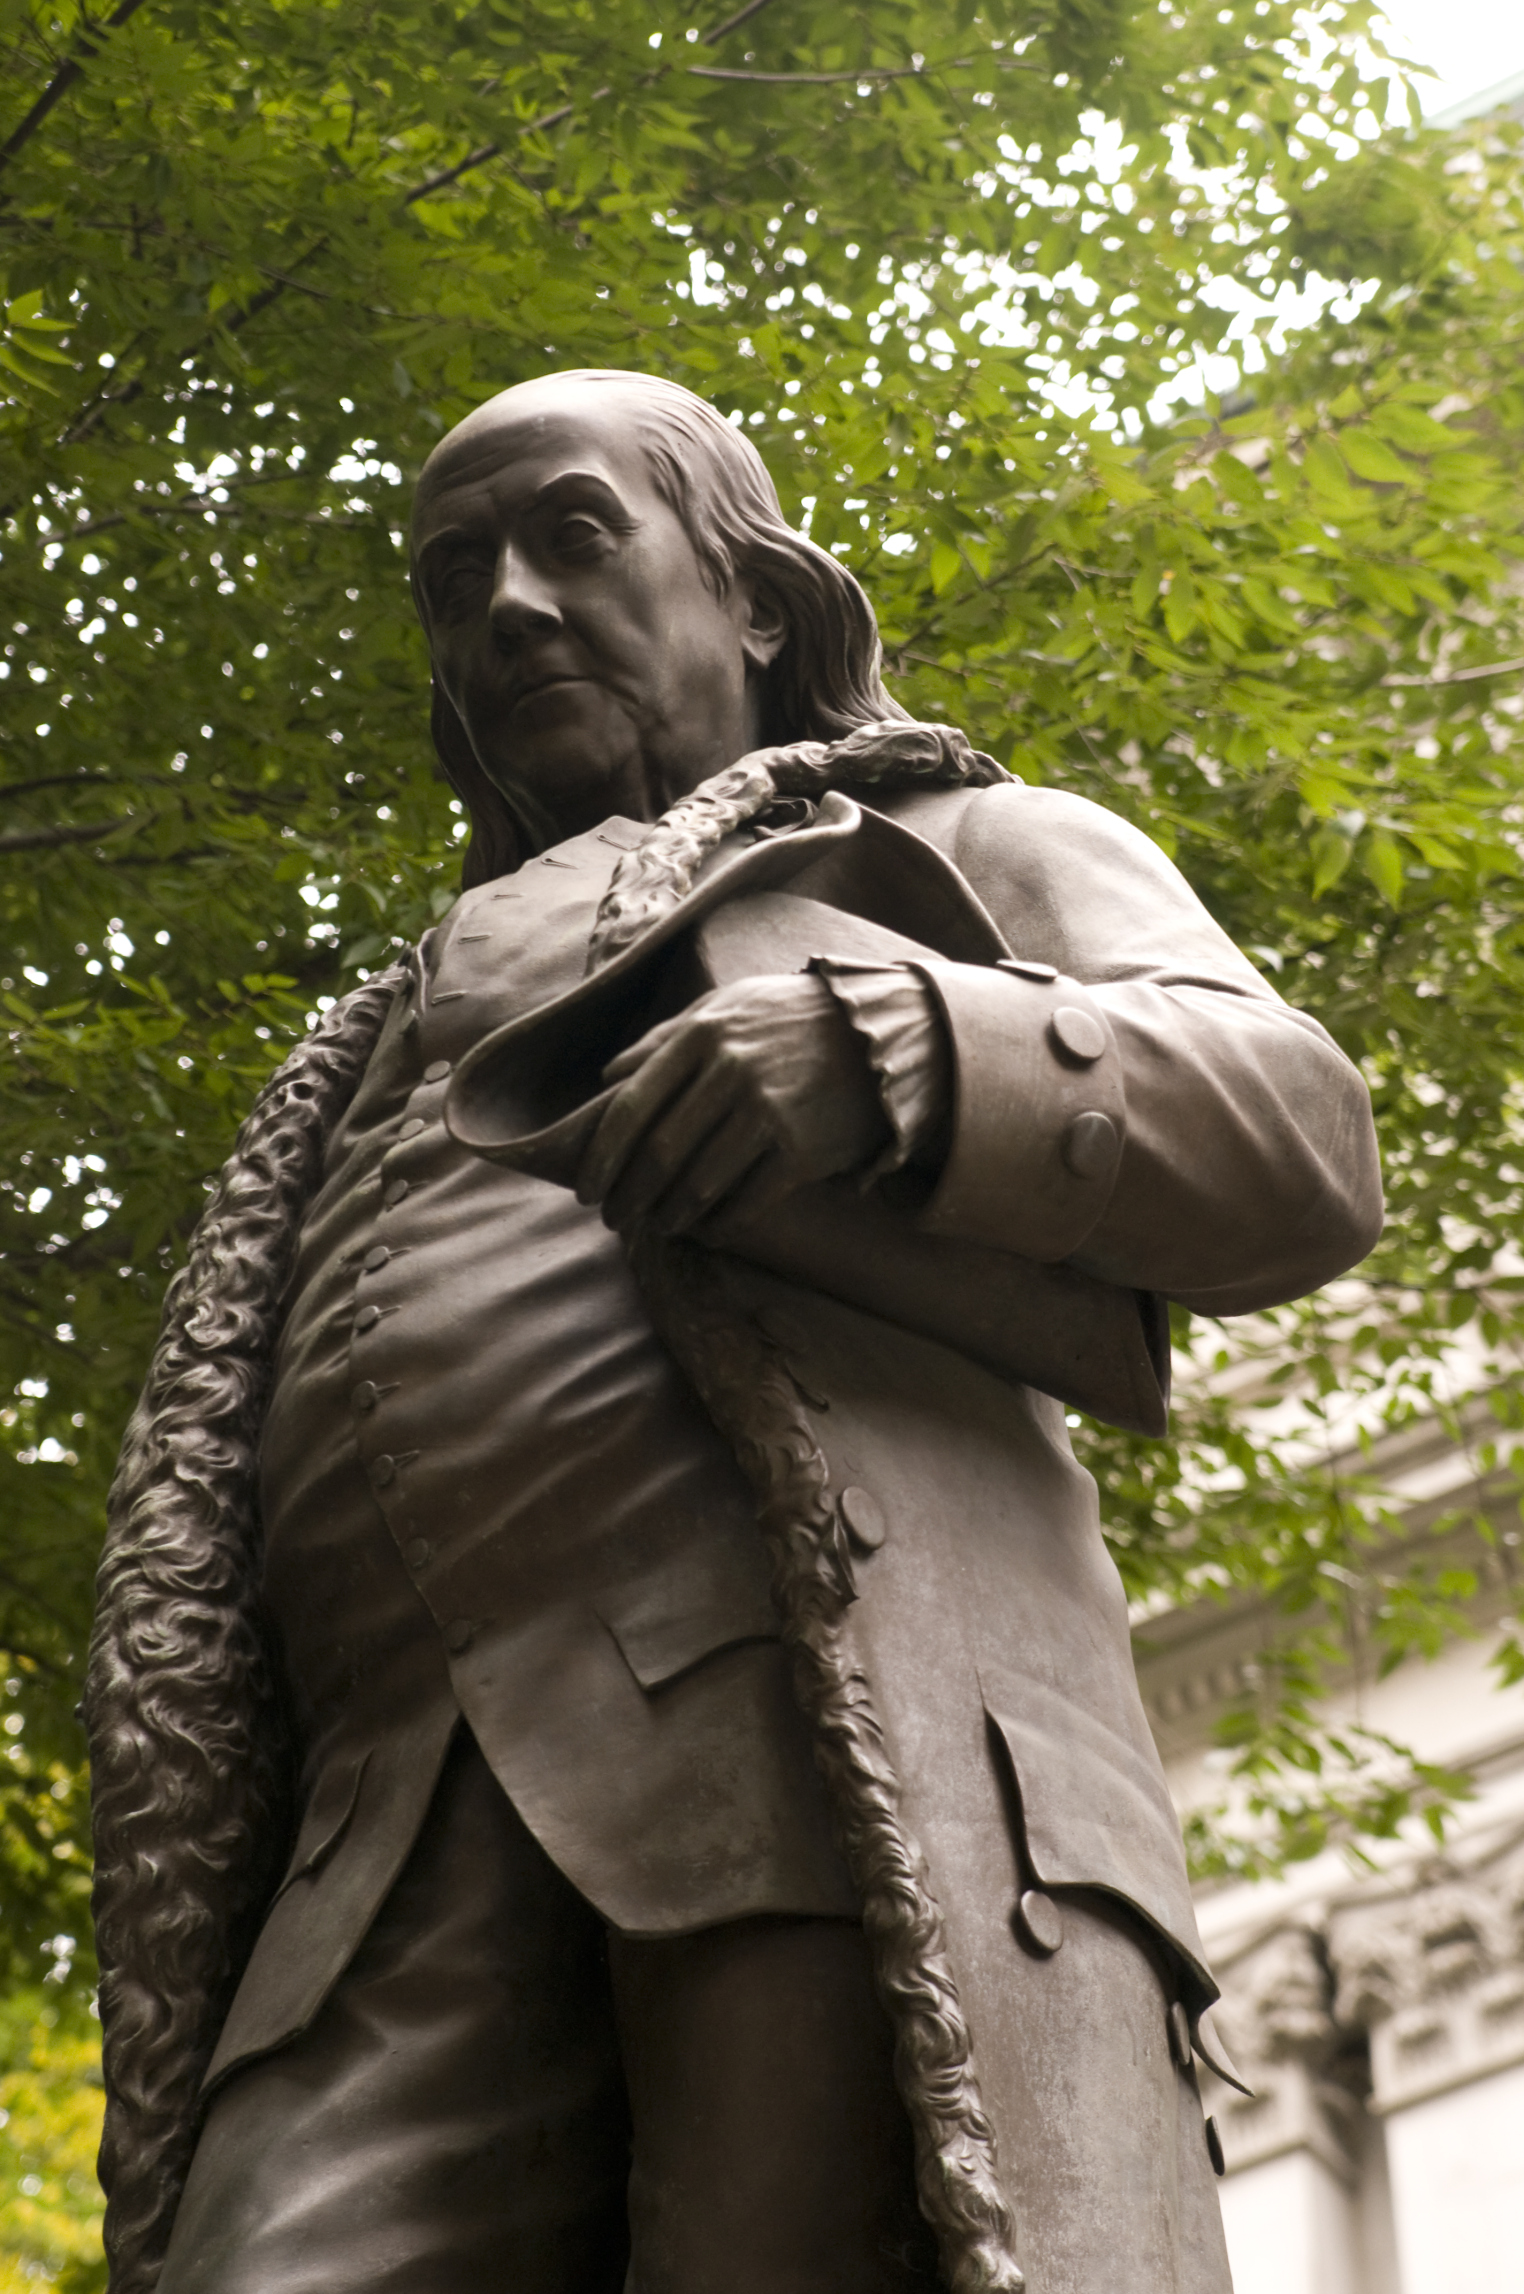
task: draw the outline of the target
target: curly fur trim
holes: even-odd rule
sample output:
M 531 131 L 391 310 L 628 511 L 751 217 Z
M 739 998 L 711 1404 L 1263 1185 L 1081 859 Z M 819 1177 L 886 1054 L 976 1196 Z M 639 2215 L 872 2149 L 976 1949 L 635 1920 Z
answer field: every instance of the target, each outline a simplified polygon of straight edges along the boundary
M 334 1008 L 260 1093 L 193 1239 L 188 1265 L 171 1286 L 148 1383 L 128 1428 L 111 1497 L 85 1703 L 94 1778 L 96 1892 L 107 2106 L 100 2160 L 112 2294 L 153 2294 L 197 2134 L 199 2085 L 278 1876 L 289 1828 L 290 1774 L 278 1675 L 262 1626 L 255 1467 L 274 1340 L 303 1213 L 320 1180 L 325 1143 L 359 1084 L 402 972 L 382 975 Z M 944 2241 L 954 2294 L 1010 2294 L 1020 2286 L 935 1909 L 895 1809 L 895 1786 L 861 1676 L 833 1674 L 845 1661 L 813 1609 L 795 1634 L 803 1693 L 841 1803 L 886 1991 L 899 2023 L 902 2078 L 918 2135 L 922 2205 Z M 991 784 L 1004 776 L 954 729 L 886 719 L 837 741 L 753 752 L 670 810 L 621 864 L 595 924 L 589 969 L 607 961 L 682 897 L 720 839 L 785 795 L 819 796 L 837 782 Z M 774 1531 L 780 1552 L 826 1534 L 801 1497 L 796 1527 Z M 715 1411 L 749 1458 L 765 1459 L 767 1441 Z M 721 1316 L 714 1345 L 742 1345 Z M 701 1393 L 703 1364 L 681 1354 Z
M 278 1681 L 261 1624 L 255 1462 L 272 1349 L 302 1214 L 320 1179 L 325 1140 L 355 1092 L 401 977 L 396 967 L 336 1005 L 261 1091 L 194 1234 L 187 1265 L 171 1284 L 148 1380 L 127 1432 L 110 1500 L 84 1706 L 91 1750 L 97 1878 L 94 1895 L 107 2104 L 100 2160 L 112 2294 L 152 2294 L 195 2141 L 199 2084 L 278 1875 L 289 1827 L 289 1774 Z
M 842 782 L 891 787 L 924 783 L 948 785 L 992 785 L 1007 778 L 992 759 L 974 750 L 957 728 L 887 719 L 863 726 L 836 743 L 805 742 L 753 751 L 700 785 L 661 816 L 641 842 L 621 860 L 598 911 L 590 939 L 587 973 L 592 974 L 618 955 L 686 895 L 702 863 L 721 840 L 784 796 L 818 797 Z
M 771 1561 L 774 1595 L 793 1659 L 796 1693 L 813 1732 L 816 1759 L 828 1786 L 842 1845 L 861 1898 L 877 1981 L 896 2030 L 896 2078 L 914 2131 L 920 2207 L 937 2235 L 948 2294 L 1018 2294 L 1025 2282 L 1016 2258 L 1014 2221 L 999 2179 L 994 2132 L 983 2107 L 937 1904 L 929 1888 L 923 1853 L 900 1815 L 900 1793 L 867 1680 L 854 1654 L 845 1614 L 856 1593 L 827 1469 L 783 1354 L 728 1298 L 723 1259 L 697 1246 L 644 1236 L 632 1244 L 632 1260 L 654 1320 L 752 1484 Z

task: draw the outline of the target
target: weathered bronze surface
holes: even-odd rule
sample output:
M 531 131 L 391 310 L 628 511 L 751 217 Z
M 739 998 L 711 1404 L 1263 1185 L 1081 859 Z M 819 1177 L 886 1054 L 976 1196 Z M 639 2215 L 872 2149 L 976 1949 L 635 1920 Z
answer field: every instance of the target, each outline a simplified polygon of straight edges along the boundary
M 1364 1085 L 1321 1028 L 1279 1001 L 1146 838 L 1082 799 L 1016 785 L 949 727 L 910 725 L 881 686 L 871 611 L 844 569 L 784 527 L 762 465 L 736 430 L 673 385 L 605 374 L 549 377 L 494 399 L 441 444 L 419 485 L 414 578 L 434 661 L 433 735 L 473 824 L 462 899 L 417 950 L 331 1012 L 255 1105 L 178 1278 L 115 1488 L 87 1705 L 95 1760 L 108 2117 L 103 2162 L 115 2294 L 610 2294 L 1227 2293 L 1227 2272 L 1194 2062 L 1222 2058 L 1175 1820 L 1133 1680 L 1124 1601 L 1064 1408 L 1159 1432 L 1168 1406 L 1167 1300 L 1230 1315 L 1296 1296 L 1354 1263 L 1380 1226 L 1380 1182 Z

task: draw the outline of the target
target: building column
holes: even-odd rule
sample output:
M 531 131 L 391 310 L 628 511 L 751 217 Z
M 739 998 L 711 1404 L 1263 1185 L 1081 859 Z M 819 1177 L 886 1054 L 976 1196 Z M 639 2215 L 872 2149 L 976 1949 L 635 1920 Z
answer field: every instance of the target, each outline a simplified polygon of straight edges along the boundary
M 1337 1977 L 1336 2013 L 1370 2033 L 1371 2112 L 1384 2126 L 1390 2171 L 1392 2213 L 1402 2294 L 1462 2294 L 1524 2284 L 1524 1842 L 1516 1838 L 1462 1867 L 1432 1865 L 1401 1892 L 1383 1884 L 1331 1914 L 1327 1942 Z
M 1206 2101 L 1221 2133 L 1227 2170 L 1220 2194 L 1235 2294 L 1369 2294 L 1364 2276 L 1360 2194 L 1361 2160 L 1359 2100 L 1342 2077 L 1348 2056 L 1331 2011 L 1332 1983 L 1319 1940 L 1310 1929 L 1290 1924 L 1272 1930 L 1218 1969 L 1225 1999 L 1215 2014 L 1239 2067 L 1256 2092 L 1250 2100 L 1206 2076 Z

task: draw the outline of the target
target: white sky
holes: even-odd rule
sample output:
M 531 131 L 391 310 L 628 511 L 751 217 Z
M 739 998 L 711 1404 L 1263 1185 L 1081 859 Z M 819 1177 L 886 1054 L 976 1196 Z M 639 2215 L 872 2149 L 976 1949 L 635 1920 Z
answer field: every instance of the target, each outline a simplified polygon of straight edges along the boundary
M 1426 113 L 1439 110 L 1524 70 L 1524 0 L 1386 0 L 1384 11 L 1395 35 L 1387 44 L 1430 69 L 1436 77 L 1419 83 L 1419 91 Z

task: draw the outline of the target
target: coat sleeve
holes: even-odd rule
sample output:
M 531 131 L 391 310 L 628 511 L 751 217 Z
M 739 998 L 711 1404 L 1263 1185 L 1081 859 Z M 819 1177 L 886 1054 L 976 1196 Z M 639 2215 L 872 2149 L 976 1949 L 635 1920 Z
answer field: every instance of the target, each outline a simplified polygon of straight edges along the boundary
M 1219 929 L 1178 872 L 1148 838 L 1102 808 L 1064 793 L 1015 787 L 984 790 L 963 809 L 952 857 L 1005 933 L 1017 961 L 999 970 L 937 961 L 920 967 L 942 1009 L 954 1053 L 955 1087 L 950 1153 L 920 1220 L 925 1230 L 1048 1262 L 1062 1260 L 1115 1284 L 1160 1292 L 1206 1314 L 1249 1312 L 1306 1293 L 1350 1267 L 1370 1250 L 1382 1227 L 1382 1189 L 1369 1097 L 1359 1073 L 1315 1020 L 1288 1007 Z

